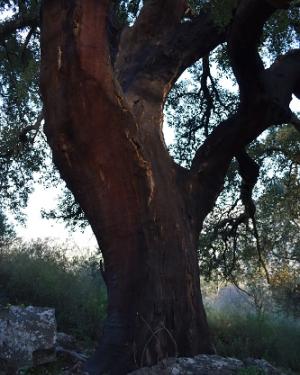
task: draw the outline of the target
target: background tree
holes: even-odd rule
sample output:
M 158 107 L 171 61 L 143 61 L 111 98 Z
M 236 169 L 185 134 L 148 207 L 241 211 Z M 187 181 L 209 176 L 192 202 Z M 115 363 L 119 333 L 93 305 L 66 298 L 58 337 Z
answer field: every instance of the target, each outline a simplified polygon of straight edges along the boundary
M 108 317 L 99 348 L 89 367 L 91 373 L 126 371 L 127 366 L 150 364 L 167 355 L 187 355 L 212 351 L 200 295 L 197 251 L 199 234 L 204 219 L 211 210 L 221 190 L 232 159 L 236 157 L 242 181 L 241 199 L 245 208 L 239 220 L 253 219 L 254 209 L 251 193 L 258 177 L 258 168 L 243 148 L 266 129 L 274 125 L 291 122 L 298 126 L 298 121 L 288 107 L 292 93 L 299 96 L 299 50 L 286 53 L 291 42 L 297 42 L 298 10 L 296 2 L 284 1 L 228 1 L 225 9 L 223 2 L 213 1 L 186 2 L 182 1 L 113 2 L 81 1 L 83 2 L 43 1 L 42 13 L 42 83 L 47 136 L 52 149 L 56 165 L 86 216 L 94 231 L 104 255 L 106 281 L 109 294 Z M 183 167 L 175 164 L 170 157 L 162 136 L 163 107 L 168 93 L 181 73 L 202 57 L 202 63 L 199 93 L 201 106 L 198 125 L 194 116 L 190 129 L 182 134 L 189 142 L 185 144 L 178 159 L 185 163 Z M 32 25 L 26 16 L 32 13 L 31 2 L 21 1 L 12 20 L 4 22 L 1 29 L 5 45 L 19 27 Z M 210 71 L 210 60 L 226 71 L 232 66 L 240 91 L 239 96 L 220 90 Z M 265 55 L 284 54 L 267 69 L 258 54 L 262 40 Z M 199 130 L 204 133 L 197 140 L 194 135 Z M 218 46 L 215 57 L 207 55 Z M 2 6 L 12 7 L 13 2 L 3 2 Z M 277 8 L 289 7 L 286 11 L 277 12 Z

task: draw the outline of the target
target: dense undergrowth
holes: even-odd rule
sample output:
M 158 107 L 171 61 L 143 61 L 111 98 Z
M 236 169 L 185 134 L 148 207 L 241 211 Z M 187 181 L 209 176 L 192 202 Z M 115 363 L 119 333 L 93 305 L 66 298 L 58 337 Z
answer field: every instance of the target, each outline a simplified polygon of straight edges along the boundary
M 73 334 L 82 339 L 96 339 L 101 329 L 101 323 L 105 317 L 106 293 L 103 281 L 98 266 L 98 259 L 94 256 L 89 258 L 77 257 L 71 259 L 66 257 L 67 248 L 58 248 L 50 243 L 40 242 L 21 244 L 0 249 L 0 303 L 7 304 L 29 305 L 55 307 L 58 330 Z
M 300 324 L 291 319 L 267 314 L 263 315 L 259 315 L 252 313 L 218 311 L 220 310 L 208 309 L 208 317 L 216 348 L 219 355 L 234 357 L 241 359 L 254 358 L 262 358 L 270 362 L 275 366 L 286 370 L 290 369 L 295 373 L 300 374 Z
M 104 285 L 99 268 L 99 260 L 95 255 L 88 258 L 79 257 L 70 259 L 65 256 L 66 249 L 43 242 L 37 242 L 29 244 L 18 243 L 13 246 L 0 247 L 0 304 L 19 304 L 54 307 L 56 311 L 58 330 L 73 334 L 80 339 L 86 341 L 97 339 L 101 330 L 101 323 L 105 316 L 106 294 Z M 217 308 L 210 304 L 207 309 L 210 326 L 218 354 L 243 359 L 249 357 L 265 359 L 276 366 L 300 375 L 300 323 L 295 320 L 274 314 L 258 314 L 241 309 L 232 309 L 230 303 L 227 307 Z

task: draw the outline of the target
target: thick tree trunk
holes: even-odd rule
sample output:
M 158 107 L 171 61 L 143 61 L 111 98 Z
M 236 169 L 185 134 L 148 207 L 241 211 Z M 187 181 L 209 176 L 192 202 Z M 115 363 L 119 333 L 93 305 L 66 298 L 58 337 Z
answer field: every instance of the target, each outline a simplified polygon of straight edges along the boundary
M 194 219 L 193 206 L 190 200 L 185 198 L 187 190 L 185 172 L 172 161 L 167 151 L 161 134 L 163 98 L 159 84 L 155 87 L 158 96 L 142 95 L 144 83 L 134 86 L 140 92 L 139 97 L 127 95 L 126 101 L 117 84 L 109 63 L 109 52 L 106 43 L 105 19 L 107 2 L 87 1 L 77 8 L 72 2 L 45 1 L 43 14 L 42 53 L 42 89 L 46 124 L 45 129 L 56 166 L 83 209 L 93 229 L 103 253 L 105 268 L 105 279 L 108 291 L 108 315 L 99 347 L 88 366 L 89 374 L 121 374 L 132 368 L 155 363 L 163 357 L 179 355 L 192 355 L 212 352 L 206 319 L 201 297 L 196 247 L 200 224 Z
M 174 185 L 158 183 L 159 192 L 153 193 L 152 202 L 145 202 L 137 212 L 135 202 L 131 208 L 121 201 L 117 212 L 108 214 L 105 221 L 112 222 L 106 237 L 106 244 L 102 246 L 105 262 L 105 277 L 109 295 L 108 316 L 100 346 L 95 356 L 91 369 L 97 374 L 99 369 L 119 374 L 127 368 L 128 360 L 131 365 L 140 366 L 155 363 L 159 360 L 168 356 L 183 355 L 194 355 L 201 352 L 211 352 L 209 337 L 199 286 L 199 276 L 194 237 L 181 201 L 176 193 L 177 188 L 174 180 Z M 136 197 L 137 201 L 142 201 L 149 196 L 149 186 L 145 184 Z M 102 231 L 94 233 L 102 238 L 105 234 L 105 223 Z M 136 180 L 136 175 L 128 175 L 125 170 L 126 178 Z M 129 208 L 129 214 L 121 214 Z M 114 195 L 106 199 L 115 200 Z
M 172 355 L 191 355 L 212 351 L 200 289 L 196 247 L 202 222 L 211 209 L 223 184 L 225 175 L 232 158 L 269 126 L 294 119 L 288 105 L 292 93 L 299 95 L 299 50 L 287 55 L 265 71 L 257 51 L 258 43 L 264 24 L 274 10 L 267 2 L 259 0 L 243 0 L 238 7 L 230 32 L 226 32 L 232 66 L 241 89 L 241 102 L 237 113 L 221 123 L 198 150 L 189 171 L 179 167 L 171 160 L 162 137 L 162 113 L 165 97 L 173 83 L 184 68 L 206 54 L 222 41 L 224 36 L 216 28 L 206 10 L 189 22 L 180 23 L 186 12 L 187 2 L 183 0 L 155 0 L 146 2 L 134 26 L 124 30 L 118 44 L 112 43 L 112 28 L 108 21 L 110 0 L 44 0 L 42 7 L 42 59 L 41 82 L 46 124 L 45 128 L 56 166 L 85 213 L 92 227 L 104 256 L 106 281 L 109 295 L 108 314 L 99 348 L 88 366 L 90 374 L 122 374 L 132 367 L 156 363 L 159 359 Z M 254 185 L 247 162 L 242 175 L 249 191 Z M 280 86 L 280 94 L 271 88 Z

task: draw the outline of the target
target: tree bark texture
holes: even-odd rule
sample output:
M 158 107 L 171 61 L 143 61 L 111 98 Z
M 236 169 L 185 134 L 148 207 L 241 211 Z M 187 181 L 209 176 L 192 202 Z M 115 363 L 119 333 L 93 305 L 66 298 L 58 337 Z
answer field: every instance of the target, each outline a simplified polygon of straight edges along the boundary
M 197 152 L 190 172 L 176 165 L 169 155 L 162 134 L 163 108 L 165 99 L 172 85 L 185 68 L 224 41 L 224 31 L 218 31 L 205 10 L 190 23 L 180 23 L 188 4 L 182 0 L 163 1 L 151 0 L 146 2 L 134 26 L 123 31 L 116 48 L 112 46 L 111 27 L 111 0 L 44 0 L 42 7 L 42 53 L 41 88 L 44 104 L 45 130 L 55 163 L 67 185 L 81 206 L 95 234 L 104 257 L 105 276 L 108 292 L 108 315 L 99 347 L 87 368 L 90 374 L 122 374 L 135 367 L 153 364 L 165 357 L 179 355 L 187 356 L 213 352 L 200 291 L 197 255 L 197 241 L 204 217 L 210 212 L 223 185 L 225 175 L 232 157 L 274 121 L 274 103 L 265 96 L 256 96 L 247 110 L 242 106 L 238 113 L 219 126 Z M 232 60 L 235 65 L 236 48 L 232 37 Z M 264 1 L 266 17 L 272 12 Z M 237 71 L 238 78 L 247 73 Z M 250 90 L 259 90 L 258 85 Z M 156 28 L 159 20 L 161 29 Z
M 135 83 L 134 103 L 126 99 L 116 79 L 110 63 L 109 49 L 106 44 L 106 1 L 86 1 L 78 2 L 44 2 L 42 49 L 42 90 L 45 107 L 46 133 L 53 152 L 54 161 L 64 179 L 83 209 L 93 229 L 103 253 L 105 268 L 105 279 L 108 290 L 108 316 L 99 348 L 89 367 L 90 374 L 106 372 L 120 374 L 126 371 L 128 367 L 152 364 L 167 356 L 186 355 L 212 352 L 206 319 L 201 297 L 196 247 L 197 243 L 197 231 L 191 212 L 191 206 L 185 195 L 184 173 L 171 159 L 165 146 L 162 134 L 163 85 L 158 81 L 152 89 L 153 97 L 146 91 L 145 80 Z

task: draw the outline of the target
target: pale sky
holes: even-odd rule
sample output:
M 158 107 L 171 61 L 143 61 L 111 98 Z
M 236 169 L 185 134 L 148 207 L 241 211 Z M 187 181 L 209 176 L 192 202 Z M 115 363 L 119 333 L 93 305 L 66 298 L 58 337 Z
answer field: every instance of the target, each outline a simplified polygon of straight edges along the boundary
M 17 235 L 27 241 L 34 240 L 40 238 L 42 239 L 51 238 L 76 244 L 80 247 L 94 248 L 98 247 L 92 231 L 89 226 L 84 232 L 79 230 L 70 232 L 70 230 L 66 228 L 64 224 L 55 220 L 42 218 L 41 213 L 42 209 L 50 210 L 55 208 L 57 203 L 57 199 L 61 189 L 60 187 L 45 188 L 44 186 L 37 183 L 35 186 L 34 191 L 30 196 L 27 208 L 23 211 L 27 216 L 26 225 L 16 224 L 16 228 Z

